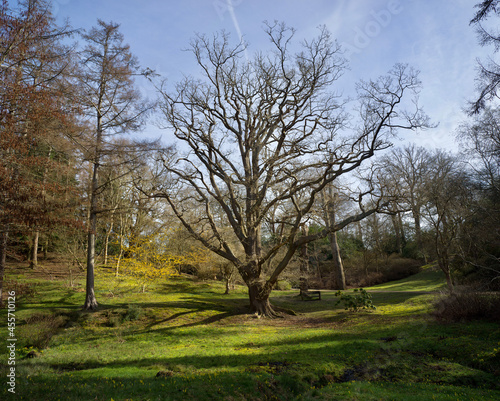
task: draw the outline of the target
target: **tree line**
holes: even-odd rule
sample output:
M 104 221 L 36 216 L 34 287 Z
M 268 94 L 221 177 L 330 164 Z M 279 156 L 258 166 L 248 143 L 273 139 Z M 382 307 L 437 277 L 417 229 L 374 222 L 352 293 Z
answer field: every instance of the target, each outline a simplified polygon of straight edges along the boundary
M 245 42 L 233 44 L 227 34 L 196 35 L 189 48 L 200 73 L 170 87 L 151 70 L 140 66 L 120 32 L 118 24 L 98 20 L 96 27 L 86 31 L 56 25 L 46 0 L 25 0 L 16 9 L 3 0 L 1 11 L 1 73 L 0 274 L 3 283 L 6 258 L 28 250 L 31 267 L 36 267 L 40 238 L 72 259 L 87 274 L 85 309 L 95 309 L 94 272 L 97 263 L 137 275 L 144 282 L 176 272 L 206 272 L 230 282 L 236 275 L 248 287 L 251 309 L 260 315 L 276 316 L 268 297 L 285 276 L 292 280 L 317 279 L 316 284 L 342 289 L 374 274 L 381 275 L 392 254 L 425 263 L 435 260 L 445 274 L 450 290 L 458 277 L 494 288 L 499 276 L 499 166 L 498 111 L 489 102 L 496 94 L 492 76 L 483 71 L 481 100 L 471 105 L 471 119 L 456 133 L 466 151 L 459 154 L 424 149 L 413 145 L 394 149 L 392 139 L 407 130 L 430 129 L 434 126 L 416 100 L 421 86 L 417 71 L 405 64 L 397 64 L 384 76 L 356 84 L 356 100 L 343 99 L 338 81 L 347 66 L 340 47 L 323 27 L 315 38 L 296 44 L 295 31 L 282 23 L 265 24 L 270 47 L 249 59 Z M 168 134 L 168 146 L 156 141 L 140 141 L 138 133 L 154 113 Z M 153 102 L 142 98 L 135 85 L 138 79 L 150 80 L 158 96 Z M 478 4 L 480 11 L 471 23 L 478 24 L 495 10 L 496 1 Z M 71 44 L 75 36 L 82 39 L 82 45 Z

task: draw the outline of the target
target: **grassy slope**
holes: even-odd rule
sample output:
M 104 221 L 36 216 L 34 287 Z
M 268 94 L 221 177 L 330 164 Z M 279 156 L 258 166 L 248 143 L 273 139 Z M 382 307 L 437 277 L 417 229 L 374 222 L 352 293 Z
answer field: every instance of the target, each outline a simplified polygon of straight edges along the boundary
M 446 285 L 444 273 L 440 270 L 429 266 L 423 268 L 422 272 L 404 279 L 390 282 L 370 287 L 370 290 L 377 291 L 416 291 L 427 292 L 436 291 L 445 288 Z
M 102 308 L 96 313 L 80 312 L 85 297 L 81 288 L 68 288 L 58 281 L 39 281 L 37 295 L 30 303 L 18 303 L 16 334 L 18 338 L 16 399 L 41 400 L 295 400 L 487 400 L 500 399 L 498 380 L 500 372 L 500 330 L 498 325 L 485 322 L 438 325 L 429 317 L 430 303 L 436 295 L 426 293 L 443 283 L 435 273 L 426 271 L 410 279 L 374 288 L 373 299 L 378 308 L 375 312 L 348 313 L 336 307 L 333 292 L 324 292 L 322 302 L 301 302 L 296 291 L 274 293 L 273 303 L 299 312 L 297 316 L 272 321 L 257 319 L 245 313 L 246 295 L 244 288 L 239 288 L 229 296 L 222 295 L 223 289 L 219 283 L 195 282 L 185 278 L 176 278 L 152 287 L 146 294 L 137 294 L 137 284 L 129 280 L 118 280 L 101 272 L 98 278 L 97 296 Z M 35 343 L 44 350 L 35 358 L 23 358 Z M 0 337 L 7 338 L 6 324 L 1 324 Z M 1 398 L 6 398 L 7 387 L 5 383 L 0 389 Z M 1 310 L 0 321 L 7 322 L 5 310 Z M 7 359 L 2 346 L 1 362 Z M 155 377 L 160 371 L 164 377 Z

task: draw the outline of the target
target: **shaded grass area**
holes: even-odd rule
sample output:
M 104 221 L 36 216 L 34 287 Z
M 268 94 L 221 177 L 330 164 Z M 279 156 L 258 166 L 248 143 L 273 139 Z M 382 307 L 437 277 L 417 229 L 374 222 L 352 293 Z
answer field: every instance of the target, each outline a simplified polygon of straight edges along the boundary
M 415 277 L 417 292 L 373 292 L 373 299 L 378 310 L 372 312 L 349 313 L 336 306 L 334 292 L 325 292 L 321 301 L 302 302 L 297 291 L 274 292 L 272 302 L 281 307 L 294 310 L 298 315 L 276 320 L 258 319 L 248 314 L 246 289 L 238 288 L 227 297 L 221 283 L 196 281 L 180 277 L 150 287 L 147 293 L 138 293 L 136 283 L 125 278 L 116 278 L 100 270 L 97 294 L 100 307 L 96 313 L 81 312 L 84 296 L 80 286 L 69 288 L 57 281 L 38 281 L 38 296 L 29 302 L 20 303 L 16 312 L 17 326 L 16 398 L 26 400 L 374 400 L 468 400 L 500 400 L 500 327 L 494 323 L 482 322 L 441 325 L 428 316 L 435 296 L 426 292 L 437 276 L 429 276 L 426 284 L 419 283 L 425 276 Z M 8 331 L 2 323 L 0 335 L 5 339 Z M 403 288 L 411 289 L 411 280 L 405 279 Z M 8 396 L 5 384 L 0 390 L 3 398 Z M 6 321 L 5 310 L 1 310 L 0 319 Z M 5 350 L 1 351 L 2 364 L 6 359 Z M 32 351 L 36 352 L 33 358 L 27 357 Z M 1 374 L 8 372 L 3 365 Z

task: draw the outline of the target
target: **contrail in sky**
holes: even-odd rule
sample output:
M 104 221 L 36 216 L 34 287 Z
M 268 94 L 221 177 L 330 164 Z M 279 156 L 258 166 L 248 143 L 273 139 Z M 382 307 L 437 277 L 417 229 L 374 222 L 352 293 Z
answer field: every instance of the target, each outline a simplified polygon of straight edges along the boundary
M 238 20 L 234 11 L 234 6 L 233 8 L 232 0 L 227 0 L 227 2 L 228 10 L 231 16 L 233 23 L 234 26 L 241 42 L 243 43 L 243 37 L 239 24 Z M 248 63 L 249 59 L 248 54 L 246 49 L 245 48 L 244 53 L 245 57 Z

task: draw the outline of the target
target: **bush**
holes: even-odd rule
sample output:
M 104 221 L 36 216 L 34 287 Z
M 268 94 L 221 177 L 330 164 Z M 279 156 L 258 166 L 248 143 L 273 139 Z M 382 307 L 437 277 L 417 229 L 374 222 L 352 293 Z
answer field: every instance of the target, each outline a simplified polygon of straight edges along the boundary
M 433 315 L 437 320 L 447 322 L 456 322 L 476 320 L 481 320 L 500 321 L 500 293 L 482 293 L 468 289 L 457 291 L 453 293 L 441 296 L 434 304 L 435 309 Z
M 127 310 L 124 316 L 124 321 L 131 321 L 138 320 L 142 315 L 143 311 L 141 307 L 136 305 L 129 305 Z
M 280 280 L 275 284 L 274 289 L 280 291 L 291 290 L 292 288 L 292 284 L 289 282 L 285 280 Z
M 373 304 L 371 295 L 367 291 L 362 288 L 358 289 L 354 289 L 354 295 L 346 295 L 341 291 L 337 291 L 335 294 L 336 297 L 340 297 L 336 304 L 337 305 L 342 303 L 345 309 L 353 312 L 357 312 L 361 309 L 377 309 Z
M 25 343 L 26 347 L 32 347 L 38 349 L 43 349 L 48 345 L 51 339 L 59 330 L 62 327 L 66 324 L 67 318 L 61 315 L 43 314 L 35 314 L 26 319 L 26 324 L 15 327 L 18 331 L 18 335 Z

